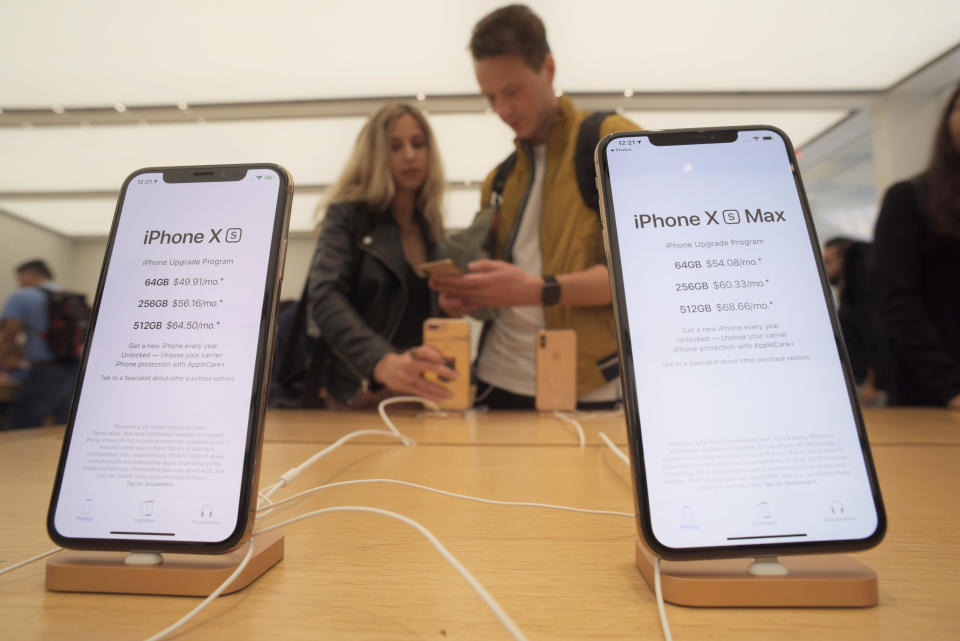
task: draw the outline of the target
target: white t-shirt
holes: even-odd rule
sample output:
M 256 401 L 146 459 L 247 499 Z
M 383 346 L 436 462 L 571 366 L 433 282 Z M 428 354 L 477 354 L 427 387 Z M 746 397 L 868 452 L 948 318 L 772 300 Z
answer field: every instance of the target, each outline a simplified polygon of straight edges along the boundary
M 536 334 L 546 326 L 543 306 L 537 305 L 497 308 L 477 363 L 477 375 L 480 380 L 513 393 L 533 397 L 536 392 Z M 542 277 L 542 257 L 540 236 L 546 164 L 546 144 L 533 146 L 533 179 L 513 247 L 513 263 L 529 274 Z M 619 398 L 619 379 L 614 379 L 599 389 L 580 396 L 583 401 L 612 401 Z
M 535 349 L 537 332 L 546 327 L 543 306 L 536 305 L 508 307 L 496 309 L 493 323 L 486 337 L 477 364 L 478 379 L 513 393 L 528 396 L 535 396 L 536 356 Z M 540 230 L 546 162 L 546 144 L 533 146 L 533 179 L 513 247 L 513 263 L 530 275 L 542 276 L 542 256 L 540 242 Z

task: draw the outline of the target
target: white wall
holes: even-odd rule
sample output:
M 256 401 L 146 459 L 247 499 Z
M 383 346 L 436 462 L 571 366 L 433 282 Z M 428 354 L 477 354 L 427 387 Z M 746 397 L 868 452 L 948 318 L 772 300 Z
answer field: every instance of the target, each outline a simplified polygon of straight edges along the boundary
M 14 270 L 19 265 L 29 260 L 38 259 L 44 260 L 53 272 L 55 277 L 61 282 L 72 268 L 70 239 L 14 217 L 0 210 L 0 304 L 6 301 L 10 294 L 19 287 Z
M 63 285 L 70 290 L 86 294 L 90 304 L 92 304 L 100 274 L 106 248 L 106 238 L 92 238 L 88 239 L 75 239 L 71 245 L 71 268 L 65 279 L 62 280 Z
M 936 92 L 918 91 L 895 93 L 884 99 L 873 110 L 873 143 L 875 176 L 878 192 L 881 196 L 889 186 L 898 181 L 911 177 L 924 169 L 929 161 L 933 137 L 952 87 L 948 85 Z

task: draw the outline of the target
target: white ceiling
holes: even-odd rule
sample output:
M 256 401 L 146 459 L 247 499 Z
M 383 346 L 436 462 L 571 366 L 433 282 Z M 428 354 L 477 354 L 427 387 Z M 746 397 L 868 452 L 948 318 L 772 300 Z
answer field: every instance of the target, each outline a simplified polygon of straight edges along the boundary
M 438 0 L 380 1 L 168 1 L 161 3 L 97 0 L 82 3 L 36 0 L 5 4 L 0 30 L 0 109 L 109 107 L 117 103 L 135 106 L 392 96 L 477 94 L 466 44 L 475 20 L 503 2 Z M 544 19 L 558 64 L 557 87 L 570 92 L 711 92 L 843 92 L 885 89 L 960 41 L 955 0 L 880 1 L 869 4 L 847 0 L 724 0 L 691 0 L 681 3 L 609 0 L 529 2 Z M 256 161 L 278 162 L 288 167 L 299 185 L 322 185 L 334 180 L 363 119 L 343 117 L 171 124 L 33 127 L 0 127 L 0 209 L 68 235 L 103 235 L 108 230 L 116 191 L 126 175 L 143 166 Z M 437 114 L 430 115 L 450 181 L 471 181 L 475 187 L 452 191 L 448 198 L 448 225 L 456 227 L 468 220 L 478 201 L 475 184 L 510 150 L 511 132 L 491 114 Z M 774 111 L 629 111 L 626 115 L 645 128 L 765 123 L 782 127 L 799 147 L 847 115 L 847 108 L 801 110 L 782 103 Z M 315 191 L 296 196 L 293 230 L 309 230 L 319 194 Z M 89 192 L 86 197 L 60 196 L 50 192 Z
M 105 235 L 110 229 L 116 191 L 127 175 L 138 168 L 152 166 L 274 161 L 286 167 L 300 185 L 322 185 L 334 182 L 364 120 L 359 118 L 327 118 L 323 119 L 266 120 L 137 126 L 58 127 L 0 130 L 0 146 L 20 151 L 0 156 L 0 192 L 31 192 L 33 198 L 0 199 L 0 208 L 69 236 Z M 488 172 L 512 149 L 512 133 L 492 114 L 439 114 L 430 116 L 442 155 L 448 180 L 473 183 L 473 189 L 459 189 L 448 198 L 446 222 L 451 228 L 467 225 L 479 202 L 478 186 Z M 844 111 L 821 111 L 655 112 L 625 112 L 626 117 L 645 127 L 655 129 L 712 125 L 777 124 L 799 145 L 846 115 Z M 295 195 L 292 231 L 305 231 L 313 228 L 313 211 L 321 196 L 315 192 Z M 108 192 L 108 197 L 39 197 L 45 192 L 85 192 Z
M 235 0 L 229 3 L 210 0 L 167 0 L 163 2 L 33 0 L 5 3 L 0 34 L 0 108 L 129 104 L 173 104 L 178 101 L 217 102 L 394 95 L 476 93 L 466 46 L 473 23 L 503 1 L 392 0 Z M 844 0 L 688 0 L 681 2 L 622 0 L 532 0 L 529 4 L 543 17 L 558 64 L 557 87 L 568 92 L 633 89 L 647 91 L 747 91 L 883 89 L 955 44 L 958 39 L 957 0 L 874 1 Z

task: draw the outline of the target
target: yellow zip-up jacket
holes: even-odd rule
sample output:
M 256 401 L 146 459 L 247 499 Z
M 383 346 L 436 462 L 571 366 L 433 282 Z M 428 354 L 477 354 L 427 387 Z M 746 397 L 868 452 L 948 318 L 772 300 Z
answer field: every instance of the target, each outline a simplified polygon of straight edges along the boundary
M 584 202 L 578 186 L 574 157 L 580 124 L 590 113 L 578 110 L 565 95 L 560 99 L 560 113 L 552 124 L 547 143 L 546 163 L 540 236 L 543 275 L 557 275 L 581 271 L 597 264 L 606 265 L 599 214 Z M 574 329 L 577 333 L 578 395 L 598 388 L 619 374 L 615 331 L 611 305 L 579 307 L 556 305 L 544 309 L 547 329 Z M 531 171 L 530 146 L 516 139 L 517 160 L 504 185 L 501 207 L 497 217 L 495 258 L 506 260 L 509 238 L 526 199 L 532 178 Z M 601 124 L 600 137 L 619 131 L 637 130 L 637 126 L 623 116 L 609 115 Z M 495 169 L 487 176 L 482 189 L 481 207 L 489 202 Z

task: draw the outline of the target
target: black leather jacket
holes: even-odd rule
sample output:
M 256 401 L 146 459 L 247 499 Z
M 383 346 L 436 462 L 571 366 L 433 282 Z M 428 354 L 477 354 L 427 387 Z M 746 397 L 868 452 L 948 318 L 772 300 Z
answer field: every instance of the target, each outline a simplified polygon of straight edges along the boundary
M 391 343 L 405 312 L 407 303 L 407 267 L 398 230 L 389 211 L 375 212 L 362 202 L 336 203 L 329 207 L 323 220 L 309 276 L 310 313 L 321 330 L 320 344 L 310 368 L 321 367 L 322 386 L 341 403 L 348 403 L 361 391 L 373 387 L 373 369 L 383 356 L 396 350 Z M 440 248 L 430 241 L 426 222 L 421 218 L 421 224 L 425 230 L 428 260 L 439 258 Z M 438 314 L 436 299 L 435 295 L 431 299 L 431 317 Z

